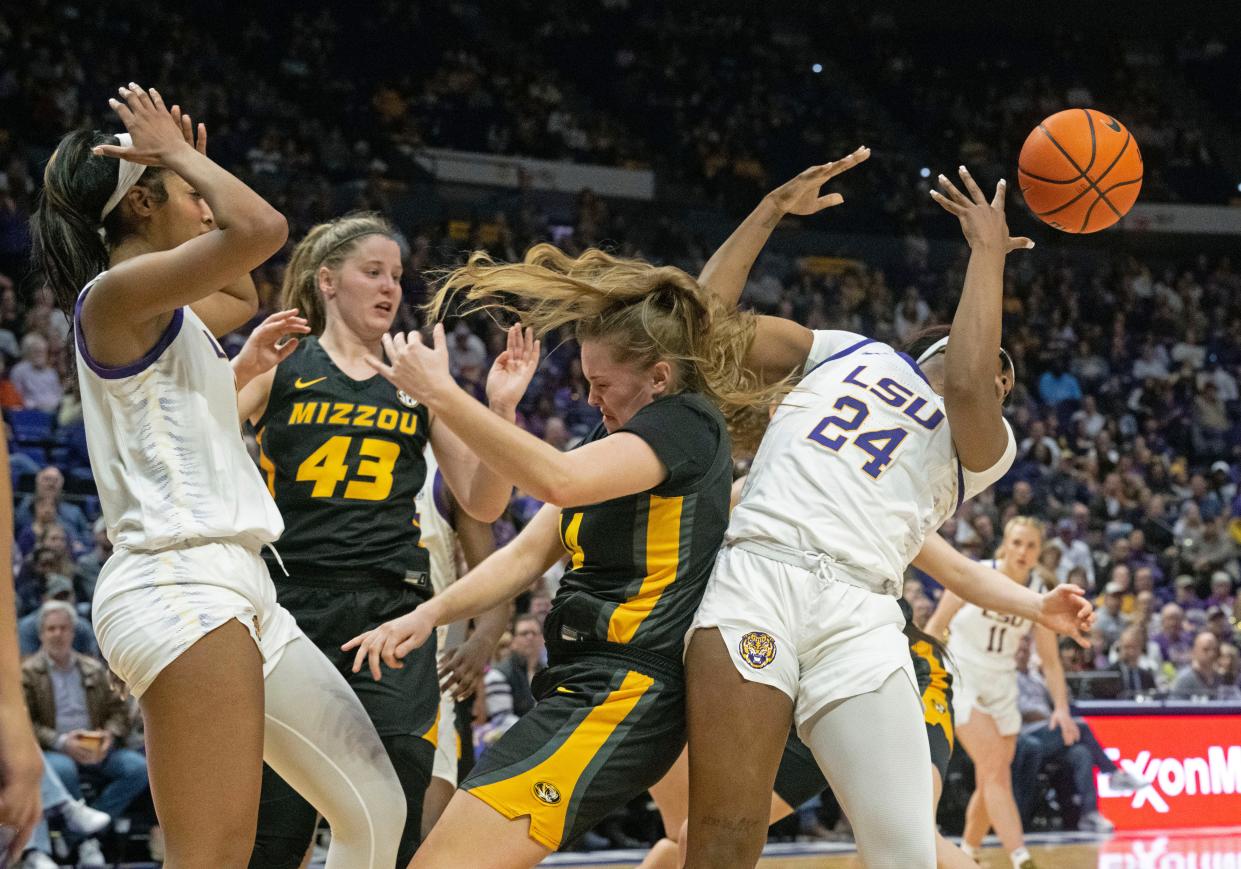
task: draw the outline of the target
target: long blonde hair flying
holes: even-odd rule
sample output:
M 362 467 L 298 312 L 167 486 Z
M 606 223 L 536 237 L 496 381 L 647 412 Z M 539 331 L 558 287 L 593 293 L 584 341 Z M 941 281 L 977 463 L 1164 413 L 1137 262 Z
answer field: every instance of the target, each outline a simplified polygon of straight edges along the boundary
M 673 363 L 677 391 L 701 391 L 719 407 L 728 422 L 735 449 L 753 449 L 766 426 L 768 405 L 788 392 L 787 382 L 765 385 L 743 363 L 755 331 L 755 316 L 729 309 L 684 270 L 615 256 L 593 248 L 574 258 L 546 242 L 532 247 L 520 263 L 497 263 L 484 252 L 475 252 L 464 265 L 445 276 L 426 308 L 430 321 L 443 318 L 459 297 L 465 303 L 456 313 L 499 310 L 514 314 L 541 336 L 560 327 L 573 326 L 578 340 L 596 339 L 609 342 L 621 357 L 645 367 L 662 359 Z

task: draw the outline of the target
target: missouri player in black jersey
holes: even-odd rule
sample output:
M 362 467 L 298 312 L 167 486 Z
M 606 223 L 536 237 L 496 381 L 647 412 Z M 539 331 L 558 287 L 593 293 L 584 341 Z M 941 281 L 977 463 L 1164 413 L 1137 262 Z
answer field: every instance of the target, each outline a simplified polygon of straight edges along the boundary
M 314 227 L 293 251 L 282 288 L 285 306 L 302 310 L 312 332 L 277 368 L 246 386 L 239 398 L 242 415 L 257 426 L 261 472 L 285 520 L 285 532 L 277 544 L 280 556 L 267 556 L 279 599 L 310 638 L 344 672 L 378 732 L 405 791 L 407 813 L 399 856 L 406 863 L 420 840 L 422 801 L 430 777 L 434 748 L 424 737 L 435 724 L 439 695 L 433 647 L 426 648 L 379 682 L 353 675 L 339 645 L 350 637 L 418 606 L 432 594 L 426 550 L 420 547 L 415 499 L 427 473 L 422 449 L 429 443 L 462 509 L 482 521 L 493 521 L 506 508 L 511 485 L 485 466 L 428 409 L 375 374 L 364 357 L 379 353 L 400 301 L 401 254 L 391 225 L 375 214 L 354 214 Z M 315 810 L 270 770 L 265 770 L 258 834 L 250 865 L 267 869 L 299 866 L 317 824 Z M 518 330 L 490 373 L 487 390 L 492 412 L 510 422 L 537 363 L 537 351 Z
M 515 595 L 566 553 L 570 563 L 544 627 L 550 665 L 534 686 L 538 704 L 483 756 L 415 857 L 413 867 L 474 866 L 530 868 L 659 780 L 681 752 L 685 737 L 682 644 L 725 530 L 731 479 L 730 439 L 721 409 L 766 405 L 767 398 L 723 377 L 731 320 L 715 328 L 715 306 L 695 281 L 680 270 L 620 259 L 592 250 L 574 260 L 549 245 L 539 245 L 520 264 L 496 265 L 478 253 L 446 282 L 437 303 L 464 287 L 473 301 L 516 310 L 538 331 L 575 325 L 591 404 L 602 410 L 603 422 L 582 445 L 567 454 L 470 406 L 449 375 L 442 328 L 436 327 L 434 349 L 417 339 L 392 341 L 392 366 L 374 363 L 389 379 L 439 412 L 484 461 L 506 470 L 521 488 L 547 503 L 516 539 L 421 609 L 352 640 L 359 669 L 368 662 L 375 677 L 431 638 L 436 625 L 471 615 Z

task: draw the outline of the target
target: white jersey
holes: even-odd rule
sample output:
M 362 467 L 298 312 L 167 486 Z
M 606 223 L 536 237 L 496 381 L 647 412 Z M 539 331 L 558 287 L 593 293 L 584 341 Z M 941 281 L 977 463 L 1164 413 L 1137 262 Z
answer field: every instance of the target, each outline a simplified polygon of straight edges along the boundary
M 94 280 L 80 294 L 74 316 L 77 368 L 89 455 L 109 536 L 115 547 L 143 551 L 160 550 L 189 543 L 234 540 L 255 546 L 276 540 L 283 531 L 283 520 L 241 438 L 234 374 L 225 354 L 203 323 L 188 306 L 176 310 L 168 327 L 153 348 L 133 364 L 110 368 L 100 365 L 89 355 L 80 323 L 81 306 Z
M 434 594 L 440 594 L 459 578 L 457 551 L 457 537 L 449 516 L 443 478 L 429 443 L 423 453 L 426 466 L 426 479 L 415 500 L 420 530 L 420 545 L 428 550 L 431 581 Z M 437 628 L 438 647 L 440 651 L 457 646 L 465 640 L 467 620 L 448 625 Z
M 1007 471 L 1015 455 L 1016 443 L 1007 422 L 1008 447 L 994 467 L 977 474 L 964 469 L 957 456 L 943 403 L 912 359 L 884 344 L 850 332 L 816 331 L 801 383 L 776 410 L 755 457 L 740 502 L 732 514 L 726 540 L 730 543 L 782 547 L 833 561 L 850 581 L 875 591 L 897 595 L 904 570 L 920 550 L 927 534 L 933 532 L 967 499 L 987 488 Z
M 1023 618 L 984 609 L 966 601 L 950 622 L 947 649 L 949 660 L 960 670 L 970 672 L 980 670 L 998 675 L 1015 672 L 1015 655 L 1020 642 L 1031 630 L 1034 623 Z M 1031 590 L 1041 594 L 1043 590 L 1042 581 L 1033 572 L 1028 584 Z M 996 561 L 981 562 L 994 569 Z

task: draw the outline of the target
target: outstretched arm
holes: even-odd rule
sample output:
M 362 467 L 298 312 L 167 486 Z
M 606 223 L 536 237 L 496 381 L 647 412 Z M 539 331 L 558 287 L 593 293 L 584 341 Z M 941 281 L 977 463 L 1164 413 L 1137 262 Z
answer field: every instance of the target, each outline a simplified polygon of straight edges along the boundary
M 995 570 L 962 555 L 938 534 L 932 534 L 926 540 L 922 549 L 914 560 L 914 565 L 939 581 L 946 589 L 944 598 L 928 624 L 928 633 L 940 637 L 963 600 L 988 609 L 1023 617 L 1054 632 L 1066 634 L 1085 646 L 1093 619 L 1092 608 L 1079 587 L 1070 584 L 1058 587 L 1043 595 L 1012 581 Z M 945 601 L 955 601 L 953 607 Z
M 518 536 L 444 591 L 413 611 L 354 638 L 341 647 L 346 651 L 357 648 L 353 670 L 359 673 L 364 661 L 368 661 L 372 675 L 378 681 L 381 677 L 380 660 L 392 668 L 400 668 L 400 660 L 433 636 L 435 627 L 478 615 L 514 597 L 565 554 L 559 538 L 559 508 L 546 504 Z
M 786 214 L 810 215 L 842 203 L 844 198 L 838 193 L 822 194 L 822 187 L 829 180 L 868 159 L 871 150 L 863 146 L 840 160 L 809 168 L 768 194 L 709 259 L 699 276 L 699 282 L 731 309 L 738 304 L 753 265 L 776 227 Z M 812 333 L 802 325 L 776 317 L 760 316 L 746 362 L 747 366 L 760 374 L 764 381 L 774 382 L 800 369 L 811 349 Z
M 669 471 L 643 438 L 625 431 L 565 453 L 493 413 L 457 386 L 450 375 L 442 323 L 433 330 L 434 347 L 427 347 L 415 332 L 409 336 L 383 337 L 390 365 L 368 356 L 369 363 L 393 384 L 426 404 L 436 416 L 437 423 L 463 451 L 489 470 L 496 470 L 507 486 L 514 484 L 541 501 L 563 507 L 594 503 L 651 489 L 666 480 Z M 451 477 L 438 442 L 432 441 L 446 479 L 464 508 L 465 501 Z
M 930 191 L 936 202 L 959 219 L 971 252 L 960 302 L 955 313 L 945 359 L 944 400 L 957 451 L 964 468 L 978 473 L 992 468 L 1005 453 L 1009 439 L 1002 415 L 1002 396 L 994 383 L 1000 359 L 1001 312 L 1005 258 L 1009 252 L 1034 246 L 1028 238 L 1010 238 L 1004 213 L 1006 182 L 1001 179 L 990 204 L 963 165 L 959 174 L 969 195 L 963 194 L 942 174 L 938 180 L 945 193 Z

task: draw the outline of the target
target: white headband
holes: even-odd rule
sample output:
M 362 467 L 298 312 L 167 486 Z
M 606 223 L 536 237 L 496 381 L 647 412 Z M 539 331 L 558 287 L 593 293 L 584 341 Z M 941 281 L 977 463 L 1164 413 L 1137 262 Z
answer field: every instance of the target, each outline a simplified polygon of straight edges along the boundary
M 134 186 L 146 169 L 145 165 L 132 162 L 122 158 L 117 158 L 118 166 L 116 187 L 103 207 L 99 217 L 101 224 L 106 218 L 117 206 L 126 193 Z M 121 147 L 132 147 L 133 143 L 130 134 L 126 132 L 117 135 Z M 99 230 L 101 237 L 106 236 L 102 225 Z
M 950 336 L 946 335 L 931 345 L 917 358 L 916 362 L 920 366 L 946 348 Z M 1009 370 L 1012 371 L 1015 378 L 1015 365 L 1009 353 L 1001 346 L 1000 353 L 1002 360 L 1006 363 Z
M 916 362 L 920 365 L 924 363 L 946 347 L 950 336 L 946 335 L 931 345 L 917 358 Z

